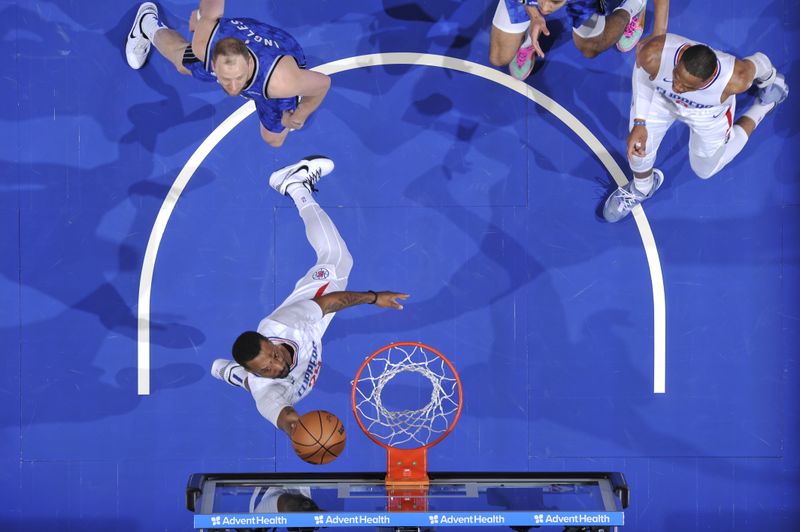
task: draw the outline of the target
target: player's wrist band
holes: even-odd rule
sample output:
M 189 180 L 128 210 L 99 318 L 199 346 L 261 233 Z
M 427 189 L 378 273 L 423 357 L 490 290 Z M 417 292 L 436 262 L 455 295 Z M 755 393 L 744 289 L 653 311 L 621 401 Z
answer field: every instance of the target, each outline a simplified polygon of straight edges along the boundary
M 639 126 L 647 127 L 646 126 L 646 120 L 642 119 L 634 119 L 633 122 L 634 127 Z
M 375 291 L 369 290 L 368 289 L 368 293 L 372 294 L 374 297 L 373 301 L 369 302 L 369 304 L 374 304 L 376 303 L 378 299 L 378 295 Z

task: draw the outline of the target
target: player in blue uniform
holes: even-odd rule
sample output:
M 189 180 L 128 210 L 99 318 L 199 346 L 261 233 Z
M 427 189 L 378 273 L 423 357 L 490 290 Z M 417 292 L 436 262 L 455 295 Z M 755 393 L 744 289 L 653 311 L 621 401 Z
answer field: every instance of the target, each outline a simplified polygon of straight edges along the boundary
M 260 120 L 260 130 L 263 140 L 273 147 L 281 146 L 290 130 L 301 128 L 310 114 L 316 110 L 324 98 L 330 86 L 330 78 L 323 74 L 307 70 L 305 55 L 301 47 L 291 35 L 283 30 L 248 18 L 223 18 L 224 0 L 201 0 L 198 10 L 191 13 L 190 29 L 193 33 L 191 44 L 176 31 L 164 26 L 153 3 L 145 2 L 140 7 L 126 43 L 126 54 L 129 65 L 136 70 L 145 64 L 152 45 L 182 73 L 201 80 L 217 82 L 228 95 L 245 97 L 254 101 Z
M 490 62 L 496 66 L 508 65 L 511 75 L 518 79 L 525 79 L 532 71 L 536 56 L 543 58 L 544 54 L 538 42 L 540 34 L 550 35 L 544 18 L 565 7 L 573 30 L 573 40 L 577 48 L 588 58 L 592 58 L 616 44 L 620 51 L 627 52 L 635 47 L 642 35 L 644 27 L 644 18 L 647 0 L 499 0 L 493 21 L 490 43 Z M 655 21 L 653 35 L 665 34 L 667 27 L 669 0 L 654 0 Z

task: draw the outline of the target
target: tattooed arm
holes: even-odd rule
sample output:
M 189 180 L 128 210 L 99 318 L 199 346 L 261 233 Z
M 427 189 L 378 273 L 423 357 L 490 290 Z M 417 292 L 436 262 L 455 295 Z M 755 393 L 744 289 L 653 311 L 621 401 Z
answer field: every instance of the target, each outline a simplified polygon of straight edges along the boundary
M 329 314 L 352 306 L 364 304 L 374 304 L 383 308 L 394 308 L 400 310 L 404 307 L 396 300 L 400 299 L 404 300 L 408 298 L 408 294 L 385 291 L 380 292 L 366 291 L 368 292 L 337 291 L 312 299 L 319 305 L 322 310 L 323 314 Z

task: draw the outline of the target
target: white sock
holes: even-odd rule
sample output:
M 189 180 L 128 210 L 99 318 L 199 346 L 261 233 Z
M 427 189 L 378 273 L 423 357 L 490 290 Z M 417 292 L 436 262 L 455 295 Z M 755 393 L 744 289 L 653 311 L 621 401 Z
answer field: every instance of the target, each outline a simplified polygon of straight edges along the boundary
M 303 185 L 299 183 L 294 183 L 287 188 L 287 193 L 294 201 L 298 209 L 302 209 L 311 205 L 316 205 L 317 203 L 314 199 L 310 191 Z
M 525 38 L 520 47 L 521 48 L 529 47 L 532 45 L 532 41 L 529 30 L 528 32 L 527 30 L 525 33 Z
M 763 104 L 756 100 L 754 104 L 744 112 L 742 116 L 745 116 L 753 120 L 757 127 L 763 119 L 776 105 L 775 103 Z
M 166 28 L 155 15 L 151 13 L 147 13 L 142 18 L 140 25 L 142 31 L 149 41 L 153 41 L 156 33 L 161 29 Z
M 643 10 L 646 5 L 646 0 L 625 0 L 621 5 L 613 11 L 622 10 L 627 12 L 631 18 L 636 15 Z
M 648 177 L 644 178 L 634 177 L 634 185 L 637 190 L 646 196 L 650 192 L 653 186 L 654 182 L 653 172 L 651 172 Z

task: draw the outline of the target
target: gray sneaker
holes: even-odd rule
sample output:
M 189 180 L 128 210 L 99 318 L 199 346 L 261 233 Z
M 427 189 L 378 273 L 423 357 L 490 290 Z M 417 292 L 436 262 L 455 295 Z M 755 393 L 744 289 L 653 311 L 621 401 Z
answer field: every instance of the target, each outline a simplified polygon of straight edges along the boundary
M 632 209 L 643 201 L 649 199 L 663 183 L 664 177 L 662 172 L 657 169 L 653 169 L 653 175 L 654 179 L 652 188 L 648 194 L 642 194 L 634 185 L 633 179 L 623 187 L 618 187 L 607 199 L 604 205 L 603 211 L 603 215 L 606 221 L 613 223 L 619 221 L 629 214 Z
M 315 184 L 322 177 L 330 173 L 334 168 L 334 164 L 332 160 L 327 157 L 316 155 L 306 157 L 302 160 L 292 165 L 283 168 L 272 173 L 269 180 L 270 186 L 281 194 L 286 195 L 288 187 L 293 184 L 298 183 L 302 185 L 311 192 L 316 192 Z
M 774 103 L 776 105 L 782 103 L 788 95 L 789 89 L 782 74 L 777 73 L 772 83 L 760 89 L 758 93 L 758 99 L 762 104 L 766 105 Z

